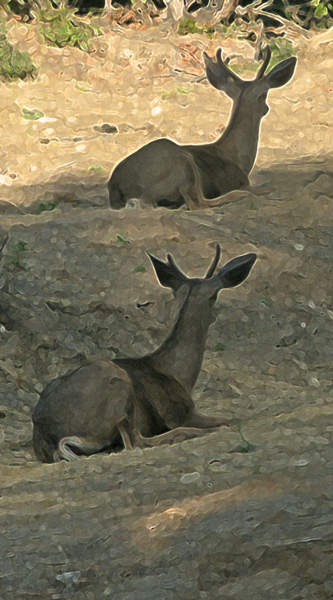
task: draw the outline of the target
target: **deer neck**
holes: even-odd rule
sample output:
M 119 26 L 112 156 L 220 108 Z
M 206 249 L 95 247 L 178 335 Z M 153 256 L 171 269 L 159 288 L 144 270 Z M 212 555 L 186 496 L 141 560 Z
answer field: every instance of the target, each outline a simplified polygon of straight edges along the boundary
M 212 309 L 207 304 L 207 300 L 204 304 L 197 301 L 190 289 L 178 316 L 178 318 L 170 334 L 162 344 L 151 356 L 154 368 L 162 373 L 175 378 L 188 389 L 192 389 L 200 372 L 205 349 L 205 344 L 209 327 L 212 321 Z
M 222 154 L 227 158 L 235 163 L 248 175 L 252 169 L 256 158 L 257 152 L 261 121 L 263 115 L 257 112 L 250 106 L 246 104 L 243 94 L 239 94 L 241 95 L 235 100 L 228 126 L 220 138 L 215 143 L 216 147 L 221 150 Z

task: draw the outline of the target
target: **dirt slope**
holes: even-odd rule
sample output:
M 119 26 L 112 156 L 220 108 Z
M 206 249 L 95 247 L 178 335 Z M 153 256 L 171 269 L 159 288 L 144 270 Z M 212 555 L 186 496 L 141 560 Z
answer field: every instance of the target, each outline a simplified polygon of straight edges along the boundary
M 251 180 L 268 193 L 239 199 L 218 209 L 197 212 L 132 209 L 110 212 L 104 187 L 112 167 L 125 155 L 152 138 L 165 134 L 181 142 L 212 141 L 227 123 L 230 102 L 206 83 L 192 83 L 203 71 L 181 44 L 201 61 L 201 52 L 221 45 L 240 62 L 253 60 L 253 49 L 244 42 L 178 38 L 155 31 L 112 33 L 96 41 L 96 52 L 91 58 L 75 50 L 44 49 L 23 27 L 13 33 L 22 45 L 28 45 L 41 69 L 36 81 L 1 86 L 1 236 L 10 235 L 2 253 L 0 279 L 0 433 L 1 455 L 0 485 L 1 543 L 0 597 L 4 600 L 36 598 L 111 598 L 115 600 L 243 598 L 327 600 L 333 596 L 332 547 L 332 188 L 332 32 L 326 32 L 298 45 L 299 64 L 292 84 L 269 93 L 270 112 L 263 122 L 259 155 Z M 203 368 L 194 393 L 198 408 L 212 414 L 224 413 L 239 419 L 248 448 L 235 428 L 170 447 L 93 457 L 70 464 L 42 465 L 35 461 L 31 445 L 31 413 L 44 384 L 91 358 L 141 354 L 155 348 L 170 330 L 176 312 L 171 293 L 158 285 L 145 253 L 146 249 L 163 258 L 168 250 L 188 274 L 201 276 L 210 262 L 216 241 L 222 244 L 224 262 L 242 252 L 257 251 L 259 259 L 248 281 L 238 289 L 221 293 L 215 323 L 211 326 Z M 43 111 L 43 118 L 31 122 L 22 118 L 22 107 Z M 116 128 L 108 135 L 97 128 L 105 122 Z M 134 268 L 144 264 L 146 272 Z

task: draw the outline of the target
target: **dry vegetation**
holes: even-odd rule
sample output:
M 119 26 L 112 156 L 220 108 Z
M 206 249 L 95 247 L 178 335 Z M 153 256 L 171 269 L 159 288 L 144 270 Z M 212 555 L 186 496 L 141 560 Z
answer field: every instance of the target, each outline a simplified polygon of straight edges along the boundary
M 105 185 L 112 167 L 132 150 L 153 138 L 165 134 L 183 143 L 211 141 L 220 133 L 228 120 L 229 100 L 200 79 L 202 49 L 211 52 L 220 44 L 238 65 L 253 63 L 253 48 L 246 42 L 199 36 L 181 38 L 155 30 L 112 32 L 95 40 L 95 53 L 46 47 L 25 27 L 11 29 L 12 40 L 30 51 L 40 70 L 35 80 L 1 85 L 1 233 L 4 243 L 0 276 L 1 344 L 0 348 L 1 538 L 0 597 L 5 600 L 81 598 L 118 600 L 242 598 L 273 600 L 278 596 L 290 600 L 329 600 L 333 596 L 332 547 L 332 174 L 332 31 L 297 40 L 298 67 L 291 85 L 269 93 L 270 112 L 263 121 L 260 150 L 251 181 L 262 189 L 259 195 L 236 194 L 230 203 L 218 209 L 193 212 L 132 208 L 113 213 L 108 207 Z M 169 330 L 176 314 L 171 293 L 158 285 L 145 253 L 146 249 L 162 258 L 170 251 L 187 274 L 202 275 L 220 241 L 225 259 L 254 250 L 260 257 L 250 278 L 241 288 L 220 294 L 216 322 L 211 326 L 203 369 L 194 394 L 199 409 L 211 414 L 225 413 L 240 420 L 241 436 L 236 427 L 173 446 L 91 457 L 70 464 L 40 465 L 32 455 L 30 415 L 45 384 L 90 358 L 141 354 L 157 346 Z

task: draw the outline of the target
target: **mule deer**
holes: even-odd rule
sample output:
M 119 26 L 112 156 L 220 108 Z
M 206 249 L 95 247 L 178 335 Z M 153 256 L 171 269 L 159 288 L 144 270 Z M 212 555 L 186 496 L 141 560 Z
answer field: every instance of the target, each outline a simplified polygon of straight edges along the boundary
M 221 197 L 230 191 L 243 189 L 249 186 L 249 175 L 256 159 L 261 119 L 267 114 L 269 109 L 266 103 L 268 91 L 272 88 L 283 86 L 292 78 L 296 63 L 296 57 L 288 58 L 277 65 L 265 76 L 265 72 L 270 60 L 271 52 L 267 45 L 265 58 L 254 80 L 243 80 L 232 71 L 222 59 L 222 50 L 218 48 L 215 61 L 204 52 L 207 77 L 211 84 L 228 95 L 234 101 L 229 123 L 222 136 L 214 143 L 198 145 L 180 145 L 166 137 L 152 141 L 121 161 L 114 170 L 108 183 L 109 198 L 111 209 L 122 209 L 130 199 L 138 199 L 148 205 L 178 208 L 185 204 L 190 208 L 217 206 L 221 203 Z
M 166 263 L 149 254 L 158 279 L 162 286 L 171 288 L 180 298 L 182 306 L 173 329 L 161 346 L 151 354 L 138 358 L 120 358 L 112 361 L 101 359 L 82 366 L 70 374 L 52 381 L 43 391 L 33 414 L 33 444 L 37 458 L 44 462 L 52 462 L 62 459 L 71 460 L 80 455 L 88 455 L 104 451 L 110 452 L 121 448 L 150 447 L 193 438 L 228 424 L 224 417 L 213 417 L 200 414 L 196 411 L 191 392 L 201 368 L 208 329 L 212 321 L 213 309 L 220 289 L 237 286 L 247 278 L 256 259 L 256 255 L 252 253 L 235 258 L 215 273 L 220 257 L 220 246 L 217 244 L 215 257 L 204 279 L 187 277 L 178 267 L 169 253 Z

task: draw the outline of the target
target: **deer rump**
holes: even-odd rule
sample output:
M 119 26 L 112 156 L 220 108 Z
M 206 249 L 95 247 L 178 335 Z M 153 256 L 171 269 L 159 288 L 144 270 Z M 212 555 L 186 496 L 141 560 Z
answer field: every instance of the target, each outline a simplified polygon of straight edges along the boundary
M 129 200 L 138 199 L 145 204 L 176 209 L 185 204 L 190 208 L 197 208 L 205 204 L 205 200 L 212 200 L 235 189 L 241 189 L 249 185 L 249 180 L 246 174 L 236 163 L 219 153 L 209 145 L 192 145 L 182 146 L 167 138 L 163 138 L 151 142 L 126 158 L 118 165 L 113 173 L 108 185 L 111 206 L 115 209 L 123 208 Z
M 34 426 L 33 433 L 33 444 L 37 458 L 43 462 L 53 462 L 61 457 L 70 460 L 81 455 L 88 455 L 103 452 L 110 453 L 139 446 L 150 446 L 150 441 L 144 437 L 159 436 L 182 426 L 186 421 L 186 417 L 193 413 L 195 406 L 189 391 L 176 380 L 152 368 L 149 360 L 124 358 L 111 361 L 95 360 L 56 380 L 50 382 L 43 391 L 32 416 Z M 57 405 L 69 411 L 65 420 L 63 410 L 55 410 Z M 58 455 L 58 447 L 62 440 L 62 455 Z

